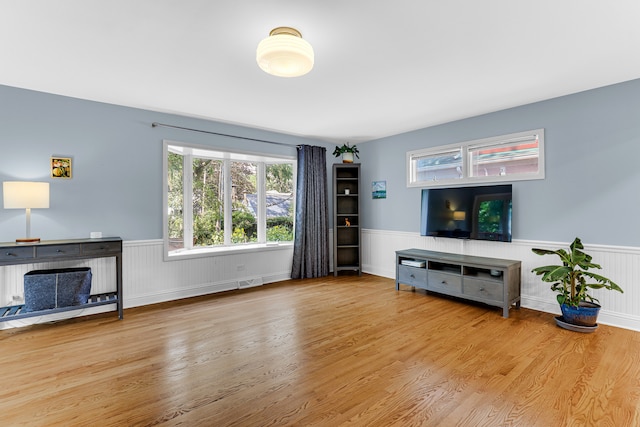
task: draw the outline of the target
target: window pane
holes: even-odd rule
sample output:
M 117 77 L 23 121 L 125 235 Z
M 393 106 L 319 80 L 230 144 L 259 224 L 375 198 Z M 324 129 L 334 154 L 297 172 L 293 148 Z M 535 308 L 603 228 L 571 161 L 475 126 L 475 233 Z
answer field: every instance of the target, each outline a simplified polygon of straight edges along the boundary
M 202 249 L 208 247 L 223 249 L 229 245 L 240 245 L 252 243 L 285 242 L 293 240 L 293 218 L 292 207 L 295 183 L 293 179 L 295 160 L 212 150 L 202 147 L 165 144 L 166 166 L 164 172 L 166 179 L 166 204 L 165 209 L 167 221 L 164 227 L 167 244 L 166 253 L 169 257 L 190 254 L 207 254 Z
M 293 241 L 293 171 L 292 164 L 271 164 L 266 166 L 266 237 L 268 242 Z
M 231 242 L 235 244 L 242 243 L 257 242 L 257 223 L 258 213 L 257 208 L 252 208 L 248 200 L 257 193 L 257 164 L 248 162 L 232 162 L 231 166 L 232 192 L 231 196 L 232 202 L 232 231 Z
M 463 178 L 462 165 L 462 149 L 459 148 L 454 150 L 444 151 L 432 154 L 427 154 L 413 155 L 411 158 L 412 182 L 421 182 L 455 180 Z
M 183 215 L 183 156 L 169 152 L 168 157 L 167 184 L 168 182 L 168 207 L 168 225 L 169 251 L 180 249 L 184 248 L 183 241 L 184 232 Z
M 202 158 L 193 158 L 193 193 L 192 197 L 193 207 L 193 247 L 219 245 L 224 244 L 223 210 L 224 206 L 223 199 L 223 172 L 222 161 Z
M 544 140 L 544 128 L 464 142 L 438 147 L 407 152 L 407 187 L 432 187 L 482 182 L 486 183 L 521 180 L 545 179 Z
M 539 170 L 539 140 L 536 138 L 531 140 L 505 144 L 488 145 L 469 148 L 469 154 L 471 171 L 470 176 L 475 177 L 516 175 L 529 174 L 537 174 Z

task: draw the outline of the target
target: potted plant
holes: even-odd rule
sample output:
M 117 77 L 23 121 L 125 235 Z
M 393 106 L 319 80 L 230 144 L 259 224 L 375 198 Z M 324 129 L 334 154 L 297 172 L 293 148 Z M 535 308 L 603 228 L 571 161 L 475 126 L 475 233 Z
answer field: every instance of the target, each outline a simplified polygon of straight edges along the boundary
M 568 329 L 580 330 L 580 327 L 595 328 L 598 313 L 600 309 L 599 301 L 589 294 L 589 289 L 605 289 L 623 292 L 621 288 L 611 280 L 589 270 L 602 268 L 601 266 L 592 262 L 592 257 L 583 251 L 584 247 L 580 239 L 576 237 L 568 251 L 564 249 L 552 250 L 533 248 L 533 252 L 539 255 L 558 255 L 563 265 L 550 265 L 534 268 L 532 272 L 540 276 L 543 281 L 552 283 L 551 289 L 557 293 L 557 300 L 560 305 L 563 316 L 561 320 L 557 322 L 559 326 L 566 327 L 562 324 L 578 325 L 577 329 L 568 327 Z
M 358 149 L 355 145 L 350 147 L 349 143 L 346 143 L 341 146 L 337 146 L 332 154 L 336 157 L 342 155 L 342 159 L 343 163 L 353 163 L 354 159 L 354 154 L 359 160 L 359 153 Z

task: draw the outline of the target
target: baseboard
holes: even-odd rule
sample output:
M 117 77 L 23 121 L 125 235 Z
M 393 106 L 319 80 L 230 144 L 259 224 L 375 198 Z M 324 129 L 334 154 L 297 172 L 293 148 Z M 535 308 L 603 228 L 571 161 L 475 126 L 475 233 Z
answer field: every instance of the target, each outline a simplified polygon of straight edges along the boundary
M 206 283 L 195 286 L 187 287 L 160 292 L 156 292 L 128 297 L 125 295 L 125 300 L 124 308 L 130 308 L 171 301 L 174 300 L 194 297 L 233 290 L 249 288 L 290 279 L 290 273 L 286 272 L 259 277 L 249 277 L 214 283 Z
M 110 312 L 113 314 L 114 319 L 117 319 L 117 311 L 115 303 L 106 305 L 100 306 L 57 313 L 31 317 L 22 319 L 6 321 L 0 323 L 0 330 L 23 327 L 37 324 L 57 321 L 96 314 Z
M 393 279 L 395 279 L 395 273 L 396 275 L 395 269 L 391 270 L 386 269 L 378 266 L 363 264 L 362 267 L 364 273 L 372 274 L 378 276 Z
M 622 314 L 607 310 L 601 309 L 598 316 L 598 323 L 637 331 L 640 331 L 640 317 L 626 314 Z M 550 303 L 537 298 L 527 297 L 522 297 L 521 305 L 526 308 L 549 313 L 556 315 L 561 315 L 561 310 L 557 303 Z

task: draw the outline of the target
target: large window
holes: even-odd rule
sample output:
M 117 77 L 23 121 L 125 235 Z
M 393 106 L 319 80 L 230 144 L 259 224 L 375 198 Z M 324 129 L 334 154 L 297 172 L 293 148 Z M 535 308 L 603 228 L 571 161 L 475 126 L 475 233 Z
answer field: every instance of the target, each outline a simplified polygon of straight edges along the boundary
M 544 129 L 535 130 L 426 149 L 412 151 L 407 153 L 407 186 L 412 187 L 430 187 L 485 182 L 484 183 L 523 180 L 540 179 L 544 178 Z
M 238 153 L 169 142 L 164 142 L 165 170 L 165 239 L 166 253 L 169 258 L 186 255 L 193 255 L 215 251 L 235 250 L 289 242 L 293 241 L 294 177 L 295 165 L 293 159 L 251 154 Z

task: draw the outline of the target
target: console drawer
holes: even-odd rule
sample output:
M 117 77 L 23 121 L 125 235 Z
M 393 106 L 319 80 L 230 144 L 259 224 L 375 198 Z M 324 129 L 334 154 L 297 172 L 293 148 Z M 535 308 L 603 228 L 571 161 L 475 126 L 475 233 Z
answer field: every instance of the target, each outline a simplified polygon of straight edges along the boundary
M 427 281 L 427 273 L 426 269 L 400 265 L 398 268 L 398 274 L 399 282 L 413 286 L 417 286 L 422 288 L 426 287 Z
M 84 243 L 82 246 L 82 250 L 83 254 L 87 254 L 96 255 L 108 253 L 119 253 L 121 250 L 121 241 L 109 241 L 111 242 L 106 242 Z
M 462 291 L 462 283 L 461 276 L 453 274 L 434 271 L 428 271 L 428 289 L 436 292 L 440 292 L 448 294 L 460 294 Z
M 499 302 L 502 302 L 504 298 L 503 295 L 504 285 L 500 282 L 474 279 L 465 277 L 464 282 L 464 294 L 472 297 Z
M 3 248 L 0 252 L 0 261 L 14 261 L 30 259 L 34 258 L 34 251 L 33 247 L 12 247 L 10 248 Z
M 36 247 L 37 255 L 39 257 L 47 257 L 45 258 L 54 257 L 61 257 L 68 256 L 79 255 L 80 251 L 80 245 L 53 245 L 49 246 Z

